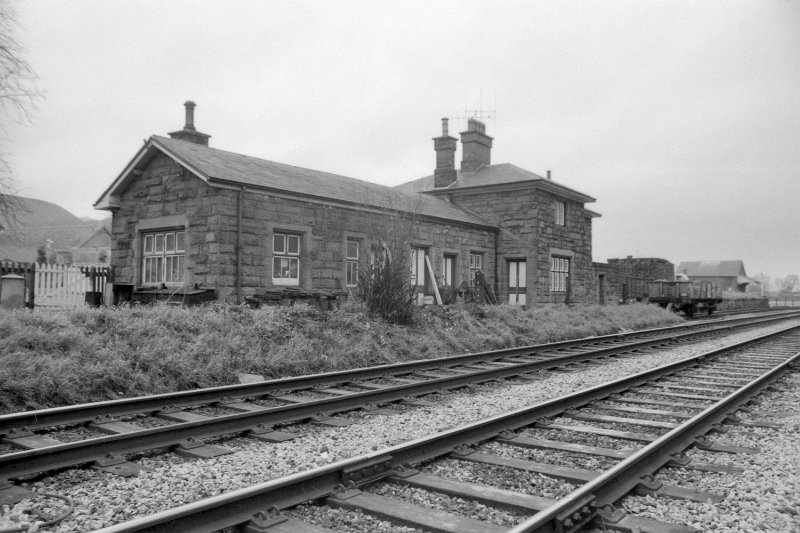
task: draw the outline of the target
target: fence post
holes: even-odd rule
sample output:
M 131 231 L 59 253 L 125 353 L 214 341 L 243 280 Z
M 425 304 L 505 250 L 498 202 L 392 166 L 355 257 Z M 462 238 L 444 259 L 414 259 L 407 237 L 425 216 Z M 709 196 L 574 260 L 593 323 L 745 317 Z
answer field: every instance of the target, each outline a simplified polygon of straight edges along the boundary
M 35 307 L 35 291 L 36 265 L 35 263 L 31 263 L 26 274 L 26 280 L 27 302 L 29 309 L 33 310 Z

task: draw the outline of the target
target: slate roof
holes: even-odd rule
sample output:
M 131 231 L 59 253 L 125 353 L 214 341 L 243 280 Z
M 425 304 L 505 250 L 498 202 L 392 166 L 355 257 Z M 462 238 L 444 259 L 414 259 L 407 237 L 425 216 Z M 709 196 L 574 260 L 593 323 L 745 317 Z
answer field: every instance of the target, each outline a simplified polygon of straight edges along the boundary
M 476 187 L 480 187 L 528 183 L 548 189 L 555 193 L 583 202 L 595 202 L 594 198 L 574 190 L 534 173 L 509 163 L 482 166 L 473 172 L 457 171 L 457 180 L 448 187 L 436 189 L 434 185 L 434 176 L 431 175 L 396 186 L 395 189 L 406 192 L 414 192 L 457 191 Z
M 409 212 L 440 219 L 491 228 L 496 228 L 494 224 L 445 200 L 425 195 L 403 192 L 390 187 L 330 173 L 303 168 L 248 156 L 185 141 L 153 135 L 147 142 L 140 152 L 106 192 L 95 202 L 95 207 L 101 209 L 108 208 L 111 197 L 123 189 L 138 160 L 145 161 L 142 151 L 156 149 L 165 153 L 209 183 L 242 185 L 263 190 L 304 196 L 324 201 L 335 201 L 360 206 Z
M 745 274 L 743 263 L 741 260 L 728 260 L 716 261 L 706 260 L 704 261 L 685 261 L 680 263 L 677 267 L 677 272 L 686 272 L 689 277 L 737 277 Z

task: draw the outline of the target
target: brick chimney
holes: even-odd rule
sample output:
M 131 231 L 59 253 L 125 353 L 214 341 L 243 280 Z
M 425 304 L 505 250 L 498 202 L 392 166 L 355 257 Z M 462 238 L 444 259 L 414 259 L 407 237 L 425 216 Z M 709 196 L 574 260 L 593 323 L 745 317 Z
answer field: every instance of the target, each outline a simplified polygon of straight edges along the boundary
M 210 135 L 205 134 L 197 131 L 194 125 L 194 109 L 196 105 L 193 101 L 187 101 L 184 103 L 185 109 L 185 124 L 182 130 L 172 132 L 168 133 L 171 138 L 208 146 Z
M 434 138 L 434 148 L 436 152 L 436 167 L 434 173 L 434 187 L 437 188 L 447 187 L 457 180 L 457 172 L 455 168 L 455 154 L 457 146 L 457 139 L 449 135 L 448 130 L 448 118 L 442 118 L 442 136 Z
M 491 150 L 493 138 L 485 134 L 485 124 L 471 117 L 468 121 L 468 130 L 460 133 L 462 146 L 462 154 L 461 171 L 474 172 L 483 165 L 490 165 L 491 157 Z

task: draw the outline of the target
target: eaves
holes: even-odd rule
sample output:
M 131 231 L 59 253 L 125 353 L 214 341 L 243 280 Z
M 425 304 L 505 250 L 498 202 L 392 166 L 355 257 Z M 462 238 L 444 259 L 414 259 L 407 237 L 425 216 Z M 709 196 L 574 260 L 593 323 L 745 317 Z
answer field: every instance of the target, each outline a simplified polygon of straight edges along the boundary
M 548 192 L 557 196 L 577 201 L 583 203 L 591 203 L 597 200 L 592 197 L 551 181 L 542 179 L 543 180 L 529 180 L 498 184 L 458 187 L 424 191 L 425 194 L 436 196 L 448 196 L 452 197 L 481 194 L 485 194 L 488 192 L 511 192 L 540 189 Z

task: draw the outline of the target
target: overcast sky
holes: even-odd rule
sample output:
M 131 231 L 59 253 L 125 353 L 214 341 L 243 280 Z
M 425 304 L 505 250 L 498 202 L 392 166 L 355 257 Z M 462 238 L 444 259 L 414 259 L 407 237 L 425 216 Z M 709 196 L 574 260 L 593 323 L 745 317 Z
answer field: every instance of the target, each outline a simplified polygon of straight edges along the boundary
M 593 225 L 594 260 L 628 256 L 665 258 L 676 264 L 684 260 L 743 259 L 748 274 L 778 277 L 800 272 L 800 0 L 714 1 L 471 2 L 285 1 L 278 2 L 54 1 L 13 1 L 21 27 L 17 35 L 46 95 L 28 126 L 4 125 L 1 148 L 11 156 L 22 195 L 57 203 L 78 216 L 104 216 L 91 207 L 149 136 L 183 128 L 185 100 L 196 101 L 195 125 L 210 136 L 212 147 L 393 186 L 432 173 L 436 161 L 431 138 L 440 134 L 440 117 L 451 117 L 451 134 L 465 129 L 465 117 L 480 113 L 494 139 L 492 163 L 511 163 L 542 175 L 551 169 L 553 180 L 598 199 L 587 207 L 602 214 Z

